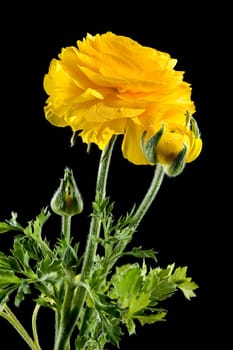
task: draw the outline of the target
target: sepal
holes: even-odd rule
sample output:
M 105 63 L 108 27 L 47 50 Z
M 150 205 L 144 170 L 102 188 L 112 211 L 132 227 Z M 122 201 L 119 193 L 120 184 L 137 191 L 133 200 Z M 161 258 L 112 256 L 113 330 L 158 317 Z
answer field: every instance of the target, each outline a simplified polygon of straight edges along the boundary
M 141 147 L 144 154 L 148 162 L 152 163 L 150 164 L 155 164 L 157 163 L 156 158 L 156 148 L 158 143 L 160 139 L 163 134 L 164 130 L 164 125 L 162 125 L 161 129 L 145 143 L 145 140 L 146 132 L 143 133 L 141 139 Z
M 165 173 L 170 177 L 174 177 L 180 174 L 184 169 L 186 162 L 186 158 L 188 150 L 188 148 L 184 143 L 184 147 L 182 150 L 178 155 L 176 159 L 171 164 L 164 166 Z

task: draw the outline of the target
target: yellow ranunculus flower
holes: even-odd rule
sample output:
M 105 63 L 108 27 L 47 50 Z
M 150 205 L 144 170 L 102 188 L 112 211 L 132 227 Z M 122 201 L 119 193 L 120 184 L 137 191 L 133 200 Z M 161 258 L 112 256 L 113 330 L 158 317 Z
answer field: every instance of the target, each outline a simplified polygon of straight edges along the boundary
M 62 127 L 69 126 L 75 131 L 79 131 L 83 141 L 88 144 L 95 143 L 101 150 L 105 147 L 113 135 L 119 134 L 123 135 L 122 149 L 124 157 L 136 164 L 149 164 L 140 147 L 141 134 L 146 131 L 148 136 L 155 134 L 161 127 L 163 123 L 174 123 L 183 127 L 186 123 L 185 115 L 187 111 L 192 115 L 195 111 L 195 107 L 191 97 L 191 86 L 182 80 L 184 72 L 174 70 L 177 60 L 171 58 L 169 54 L 142 45 L 127 37 L 116 35 L 110 32 L 93 36 L 89 34 L 81 41 L 77 41 L 77 47 L 72 47 L 63 48 L 57 59 L 51 61 L 48 74 L 44 77 L 44 88 L 49 97 L 46 102 L 45 111 L 46 118 L 54 125 Z M 193 160 L 196 156 L 187 158 Z M 160 144 L 161 151 L 164 148 Z

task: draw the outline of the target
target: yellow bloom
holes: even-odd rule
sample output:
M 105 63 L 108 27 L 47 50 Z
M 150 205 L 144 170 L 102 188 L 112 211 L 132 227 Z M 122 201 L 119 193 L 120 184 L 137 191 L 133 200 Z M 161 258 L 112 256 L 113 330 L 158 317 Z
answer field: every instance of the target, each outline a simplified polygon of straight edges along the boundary
M 155 134 L 161 127 L 163 123 L 174 123 L 183 127 L 186 123 L 185 115 L 187 111 L 192 115 L 195 111 L 195 107 L 191 97 L 191 86 L 182 80 L 184 72 L 174 70 L 177 61 L 171 58 L 169 54 L 142 45 L 127 37 L 116 35 L 110 32 L 93 36 L 89 34 L 81 41 L 77 41 L 77 47 L 72 47 L 63 48 L 57 59 L 51 61 L 48 74 L 44 77 L 44 87 L 48 97 L 45 108 L 45 116 L 52 124 L 61 127 L 70 126 L 73 131 L 79 131 L 83 141 L 88 144 L 95 143 L 102 150 L 114 134 L 123 135 L 122 149 L 124 157 L 136 164 L 149 164 L 140 147 L 141 135 L 146 131 L 148 136 Z

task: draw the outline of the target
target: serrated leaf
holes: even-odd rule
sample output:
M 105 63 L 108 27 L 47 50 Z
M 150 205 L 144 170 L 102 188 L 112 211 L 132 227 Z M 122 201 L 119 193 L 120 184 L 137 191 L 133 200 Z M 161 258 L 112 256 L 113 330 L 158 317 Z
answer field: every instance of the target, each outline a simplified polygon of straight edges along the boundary
M 60 261 L 53 259 L 48 256 L 47 256 L 37 264 L 37 274 L 39 278 L 44 280 L 46 279 L 45 276 L 47 276 L 48 277 L 50 275 L 58 276 L 58 275 L 61 270 L 61 265 Z
M 155 314 L 145 315 L 137 315 L 136 317 L 138 321 L 139 321 L 142 326 L 146 324 L 152 324 L 159 321 L 163 321 L 167 313 L 166 311 L 162 311 Z
M 183 266 L 185 267 L 177 267 L 174 271 L 171 277 L 171 280 L 175 282 L 176 283 L 182 282 L 182 281 L 186 280 L 187 268 L 187 266 Z
M 93 294 L 95 295 L 92 294 L 93 299 L 94 297 L 95 303 L 95 307 L 98 311 L 107 313 L 108 314 L 114 317 L 118 317 L 119 315 L 119 310 L 117 306 L 118 305 L 113 304 L 111 298 L 106 295 L 98 293 Z
M 129 335 L 132 335 L 136 333 L 136 325 L 134 319 L 130 318 L 125 318 L 123 322 L 126 325 Z
M 21 270 L 20 264 L 19 263 L 15 257 L 9 256 L 6 258 L 8 259 L 8 263 L 11 269 L 16 272 L 20 272 Z
M 194 282 L 192 281 L 187 281 L 178 285 L 178 287 L 183 293 L 185 297 L 189 300 L 193 297 L 197 296 L 195 295 L 197 294 L 193 291 L 198 288 L 200 287 Z
M 9 263 L 8 258 L 3 252 L 0 252 L 0 268 L 4 269 L 4 268 L 8 269 L 10 267 Z
M 145 278 L 145 281 L 143 287 L 143 292 L 148 293 L 150 293 L 151 297 L 151 305 L 156 305 L 158 302 L 166 299 L 172 295 L 176 289 L 176 285 L 174 282 L 170 281 L 169 280 L 171 272 L 173 268 L 173 265 L 168 265 L 167 269 L 162 269 L 159 267 L 150 270 L 148 274 Z
M 77 252 L 73 247 L 69 246 L 68 246 L 65 251 L 63 257 L 63 261 L 62 263 L 65 269 L 70 270 L 71 270 L 76 267 L 78 263 L 78 259 Z
M 46 222 L 50 216 L 51 214 L 48 210 L 47 208 L 43 208 L 35 220 L 31 220 L 28 224 L 28 225 L 24 231 L 28 234 L 30 235 L 39 236 L 41 235 L 41 231 L 43 226 Z
M 15 302 L 14 303 L 16 307 L 17 305 L 17 308 L 24 299 L 24 295 L 26 294 L 30 294 L 31 292 L 30 287 L 27 283 L 23 282 L 22 282 L 19 287 L 16 294 L 15 298 Z
M 122 332 L 120 328 L 117 324 L 112 318 L 112 320 L 105 316 L 106 315 L 101 314 L 101 318 L 103 327 L 104 328 L 104 332 L 106 332 L 107 338 L 107 340 L 117 347 L 119 347 L 119 343 L 120 337 L 122 334 Z
M 3 289 L 0 289 L 0 306 L 1 306 L 8 302 L 10 294 L 15 291 L 16 288 L 17 290 L 17 287 L 10 285 L 10 286 Z
M 142 281 L 141 271 L 138 264 L 127 264 L 118 268 L 117 266 L 116 273 L 113 275 L 111 283 L 114 285 L 110 292 L 110 297 L 115 299 L 116 298 L 120 304 L 122 308 L 128 308 L 130 303 L 130 299 L 133 295 L 137 295 L 141 285 Z
M 4 287 L 5 285 L 12 284 L 19 284 L 21 280 L 15 275 L 13 271 L 0 269 L 0 287 Z
M 20 262 L 23 267 L 25 271 L 30 270 L 29 261 L 29 257 L 28 253 L 24 248 L 21 242 L 17 239 L 15 239 L 13 248 L 12 252 L 15 258 Z
M 177 267 L 172 275 L 171 274 L 170 280 L 177 285 L 177 286 L 183 293 L 185 297 L 189 300 L 193 297 L 197 296 L 196 295 L 194 291 L 194 290 L 198 288 L 198 286 L 195 282 L 194 283 L 190 277 L 187 277 L 187 266 L 183 266 L 185 267 Z
M 142 247 L 135 247 L 130 251 L 123 254 L 126 255 L 130 255 L 139 258 L 150 258 L 154 260 L 155 261 L 157 261 L 154 250 L 152 249 L 144 250 L 140 248 Z

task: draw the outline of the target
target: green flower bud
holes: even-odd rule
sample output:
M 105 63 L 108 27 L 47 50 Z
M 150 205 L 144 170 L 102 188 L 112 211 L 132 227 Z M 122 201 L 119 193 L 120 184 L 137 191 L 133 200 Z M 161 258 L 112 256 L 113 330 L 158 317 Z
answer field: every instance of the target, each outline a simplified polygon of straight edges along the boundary
M 75 181 L 72 170 L 66 168 L 64 172 L 64 177 L 65 178 L 61 179 L 60 185 L 56 191 L 53 196 L 50 204 L 53 211 L 57 214 L 61 216 L 72 216 L 81 213 L 83 209 L 83 203 L 82 198 Z

